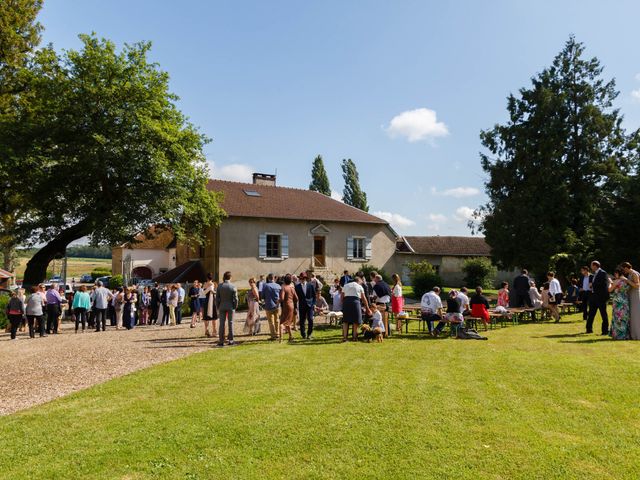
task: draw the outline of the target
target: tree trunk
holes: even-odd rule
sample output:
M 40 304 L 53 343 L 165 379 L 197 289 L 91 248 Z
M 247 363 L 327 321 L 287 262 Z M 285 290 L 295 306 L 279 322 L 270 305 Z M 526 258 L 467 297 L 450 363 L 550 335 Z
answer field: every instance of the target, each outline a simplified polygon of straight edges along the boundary
M 3 264 L 2 268 L 7 271 L 13 273 L 15 264 L 15 258 L 16 254 L 14 245 L 5 245 L 2 250 L 3 256 Z
M 47 268 L 50 262 L 57 257 L 66 255 L 66 248 L 71 242 L 91 233 L 90 222 L 85 219 L 79 223 L 62 231 L 59 235 L 41 248 L 29 261 L 26 268 L 23 281 L 23 288 L 29 288 L 34 285 L 41 283 L 45 280 Z

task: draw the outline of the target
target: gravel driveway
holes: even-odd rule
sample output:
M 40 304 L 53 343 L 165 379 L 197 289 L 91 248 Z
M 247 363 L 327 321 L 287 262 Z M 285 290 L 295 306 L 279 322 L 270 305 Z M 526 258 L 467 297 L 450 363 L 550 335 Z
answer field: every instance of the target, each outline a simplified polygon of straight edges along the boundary
M 107 327 L 107 331 L 98 333 L 90 329 L 85 333 L 74 334 L 74 326 L 69 323 L 62 324 L 62 333 L 41 338 L 29 339 L 28 333 L 19 333 L 17 340 L 11 341 L 8 333 L 0 333 L 0 365 L 4 366 L 0 380 L 0 415 L 5 415 L 34 406 L 128 373 L 215 347 L 217 339 L 205 338 L 203 324 L 198 322 L 197 327 L 191 330 L 188 317 L 181 325 L 171 327 L 141 326 L 130 331 L 124 330 L 116 331 L 114 327 Z M 234 333 L 240 336 L 244 324 L 245 313 L 238 313 L 235 318 Z M 269 329 L 263 319 L 262 335 L 255 337 L 239 337 L 240 341 L 268 337 L 263 333 Z

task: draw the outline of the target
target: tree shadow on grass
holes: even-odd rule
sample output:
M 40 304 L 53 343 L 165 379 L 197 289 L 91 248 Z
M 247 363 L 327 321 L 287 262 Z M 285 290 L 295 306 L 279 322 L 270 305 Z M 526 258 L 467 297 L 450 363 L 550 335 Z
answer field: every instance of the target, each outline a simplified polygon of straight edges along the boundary
M 607 342 L 611 342 L 612 340 L 610 337 L 606 336 L 600 336 L 596 338 L 586 338 L 579 340 L 572 341 L 568 340 L 562 340 L 558 342 L 560 343 L 571 344 L 590 344 Z
M 544 335 L 532 336 L 532 338 L 552 338 L 550 339 L 559 338 L 577 338 L 581 336 L 586 335 L 585 333 L 576 333 L 572 334 L 560 334 Z

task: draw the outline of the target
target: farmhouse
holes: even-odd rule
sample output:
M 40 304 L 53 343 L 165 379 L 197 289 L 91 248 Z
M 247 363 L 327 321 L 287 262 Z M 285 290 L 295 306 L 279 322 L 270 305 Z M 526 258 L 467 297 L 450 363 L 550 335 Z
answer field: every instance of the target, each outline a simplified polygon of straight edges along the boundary
M 227 215 L 219 227 L 208 229 L 206 245 L 194 249 L 176 242 L 171 231 L 164 231 L 155 236 L 139 235 L 138 242 L 123 244 L 113 249 L 113 273 L 122 273 L 124 269 L 141 278 L 152 278 L 186 263 L 199 261 L 206 272 L 211 272 L 218 281 L 226 270 L 232 271 L 236 280 L 241 281 L 256 275 L 271 272 L 279 274 L 312 270 L 326 278 L 339 274 L 344 270 L 355 271 L 367 263 L 389 269 L 393 267 L 397 235 L 386 221 L 319 193 L 307 190 L 276 186 L 276 176 L 256 173 L 251 184 L 219 180 L 210 180 L 207 188 L 225 193 L 222 205 Z
M 464 276 L 462 265 L 465 259 L 470 258 L 484 257 L 491 258 L 491 249 L 483 237 L 443 236 L 405 236 L 399 238 L 397 243 L 396 264 L 396 270 L 400 272 L 404 283 L 410 283 L 408 276 L 409 272 L 407 264 L 413 262 L 419 262 L 425 260 L 432 264 L 442 279 L 445 285 L 450 286 L 462 285 Z M 512 279 L 515 272 L 498 271 L 497 280 Z

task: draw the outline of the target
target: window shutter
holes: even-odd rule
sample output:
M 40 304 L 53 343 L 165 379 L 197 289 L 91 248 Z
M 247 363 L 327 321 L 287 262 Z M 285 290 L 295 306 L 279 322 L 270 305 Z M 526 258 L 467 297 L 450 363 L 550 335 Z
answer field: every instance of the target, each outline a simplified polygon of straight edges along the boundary
M 267 243 L 266 234 L 260 234 L 259 237 L 259 250 L 258 257 L 262 259 L 266 258 L 267 251 Z
M 289 257 L 289 242 L 288 235 L 286 234 L 282 234 L 281 239 L 281 256 L 284 260 L 285 259 Z
M 371 238 L 366 238 L 365 241 L 365 256 L 366 260 L 370 260 L 372 257 L 372 245 Z
M 347 239 L 346 246 L 347 254 L 346 256 L 348 260 L 353 260 L 353 237 L 349 236 Z

